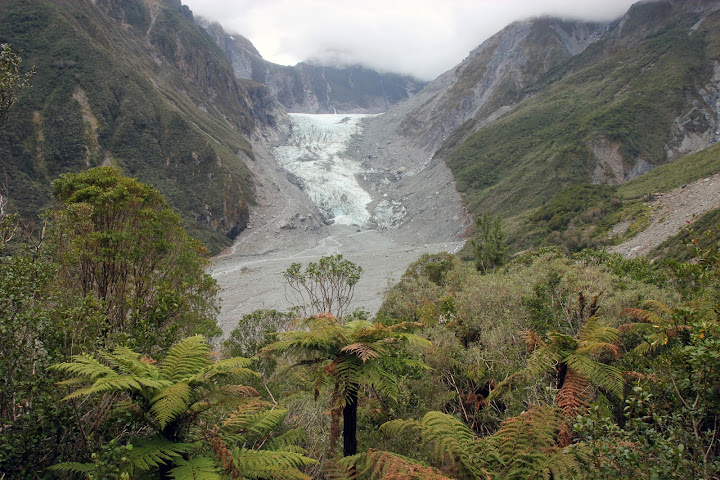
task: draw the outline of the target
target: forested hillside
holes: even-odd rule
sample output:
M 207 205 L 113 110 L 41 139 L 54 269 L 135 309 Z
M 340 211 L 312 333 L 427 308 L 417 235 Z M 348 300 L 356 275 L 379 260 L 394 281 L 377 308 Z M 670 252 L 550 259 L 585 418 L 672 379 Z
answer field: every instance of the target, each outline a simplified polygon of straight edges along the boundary
M 0 42 L 8 42 L 22 52 L 23 66 L 36 68 L 31 87 L 20 92 L 20 98 L 0 131 L 0 172 L 10 205 L 30 221 L 51 204 L 49 182 L 68 171 L 76 172 L 92 166 L 110 165 L 156 186 L 183 217 L 189 230 L 216 251 L 246 226 L 249 205 L 254 201 L 253 182 L 244 162 L 254 156 L 247 138 L 257 127 L 274 124 L 275 116 L 281 113 L 262 85 L 235 79 L 231 66 L 215 43 L 193 21 L 191 12 L 179 2 L 107 1 L 92 2 L 6 1 L 0 3 Z
M 568 238 L 559 238 L 572 222 L 579 226 L 596 223 L 618 210 L 614 223 L 632 217 L 635 207 L 612 201 L 611 189 L 590 186 L 622 184 L 658 166 L 703 149 L 717 141 L 718 95 L 717 79 L 720 13 L 713 2 L 639 2 L 618 22 L 605 26 L 568 24 L 549 18 L 511 26 L 488 41 L 456 73 L 455 79 L 435 110 L 459 108 L 474 100 L 476 111 L 458 128 L 451 130 L 435 157 L 446 162 L 452 170 L 470 211 L 476 215 L 486 212 L 508 219 L 512 246 L 515 250 L 554 242 L 570 250 L 607 243 L 607 231 L 575 233 Z M 421 108 L 406 118 L 404 134 L 412 137 L 412 120 L 423 116 Z M 495 82 L 478 98 L 478 77 Z M 539 207 L 546 209 L 555 202 L 559 210 L 550 213 L 535 210 Z M 546 229 L 542 222 L 565 216 Z M 501 51 L 507 43 L 513 45 L 512 53 Z M 708 172 L 699 173 L 683 183 L 699 179 Z

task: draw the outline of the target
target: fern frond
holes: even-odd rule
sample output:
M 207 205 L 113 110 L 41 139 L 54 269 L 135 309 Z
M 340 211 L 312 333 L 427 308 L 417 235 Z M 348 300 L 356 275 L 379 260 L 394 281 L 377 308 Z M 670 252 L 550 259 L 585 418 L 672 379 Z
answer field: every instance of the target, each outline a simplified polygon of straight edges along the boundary
M 440 460 L 449 460 L 454 463 L 460 463 L 463 468 L 468 471 L 475 471 L 474 459 L 480 452 L 478 440 L 474 433 L 463 423 L 454 417 L 440 412 L 431 411 L 424 416 L 421 422 L 423 428 L 422 433 L 424 443 L 433 444 L 435 457 Z
M 591 400 L 592 390 L 586 378 L 578 373 L 572 368 L 568 368 L 564 382 L 558 393 L 555 404 L 564 412 L 565 418 L 569 421 L 574 420 L 575 416 L 588 407 Z
M 369 449 L 366 453 L 341 459 L 338 463 L 349 470 L 353 465 L 357 465 L 357 475 L 372 480 L 452 480 L 438 470 L 418 462 L 410 458 L 389 452 Z
M 549 344 L 534 351 L 527 361 L 527 368 L 529 373 L 535 377 L 540 377 L 550 370 L 564 359 L 568 352 L 553 344 Z
M 577 416 L 585 413 L 592 399 L 592 389 L 584 376 L 580 375 L 572 368 L 568 368 L 564 382 L 558 393 L 555 404 L 562 411 L 565 421 L 561 425 L 558 444 L 563 447 L 567 446 L 571 443 L 572 437 L 571 427 Z
M 547 450 L 533 453 L 534 454 L 522 454 L 517 457 L 503 478 L 514 479 L 550 479 L 557 480 L 577 478 L 580 467 L 577 460 L 574 455 L 559 448 L 552 448 Z
M 541 462 L 545 450 L 555 446 L 555 438 L 561 422 L 560 416 L 554 407 L 534 407 L 518 416 L 507 419 L 502 423 L 501 427 L 491 438 L 492 444 L 496 445 L 503 464 L 509 466 L 510 471 L 517 470 Z M 529 477 L 515 477 L 510 478 L 529 478 Z M 534 466 L 529 469 L 534 470 Z
M 657 300 L 651 299 L 643 301 L 642 305 L 643 309 L 650 309 L 661 314 L 668 316 L 672 316 L 673 310 L 663 303 Z
M 266 450 L 252 450 L 237 448 L 232 451 L 233 460 L 237 468 L 247 478 L 259 479 L 270 478 L 281 480 L 310 480 L 310 477 L 302 473 L 302 469 L 317 462 L 317 461 L 300 454 L 289 452 L 278 452 Z
M 664 323 L 663 318 L 651 311 L 643 309 L 635 308 L 624 308 L 621 313 L 627 314 L 632 318 L 638 322 L 645 323 L 655 324 L 659 324 Z
M 590 355 L 602 353 L 607 353 L 611 355 L 615 359 L 619 358 L 620 353 L 619 348 L 616 344 L 612 343 L 594 342 L 580 342 L 580 343 L 576 352 L 579 354 Z
M 519 332 L 520 337 L 526 345 L 528 351 L 533 351 L 537 348 L 546 346 L 545 342 L 543 341 L 537 333 L 531 330 L 525 330 Z
M 198 372 L 203 370 L 211 363 L 208 357 L 210 350 L 210 346 L 204 337 L 200 335 L 185 338 L 176 343 L 169 348 L 165 357 L 159 362 L 158 367 L 163 377 L 174 383 L 195 376 Z
M 282 409 L 278 409 L 263 411 L 245 417 L 244 419 L 245 423 L 243 427 L 243 430 L 254 433 L 259 436 L 263 436 L 280 427 L 287 414 L 287 410 Z
M 96 470 L 97 466 L 95 463 L 64 462 L 57 464 L 53 465 L 47 468 L 47 470 L 60 473 L 81 475 L 82 476 L 87 477 Z
M 124 346 L 121 346 L 114 349 L 112 353 L 108 354 L 99 353 L 101 356 L 107 360 L 110 364 L 114 366 L 116 370 L 122 373 L 143 377 L 159 379 L 159 369 L 151 362 L 149 362 L 138 353 Z
M 339 357 L 325 368 L 325 372 L 334 377 L 340 377 L 350 384 L 357 383 L 361 380 L 363 369 L 363 365 L 358 357 L 345 355 L 340 357 Z
M 623 324 L 618 326 L 618 330 L 621 334 L 630 333 L 644 333 L 653 330 L 653 325 L 649 323 L 634 322 L 634 323 Z
M 578 334 L 579 347 L 587 346 L 592 343 L 605 343 L 614 344 L 619 339 L 619 333 L 617 329 L 604 324 L 595 317 L 591 317 Z
M 147 470 L 169 462 L 174 461 L 193 448 L 193 444 L 172 442 L 161 436 L 157 436 L 150 439 L 142 440 L 133 444 L 133 448 L 128 457 L 134 467 L 143 470 Z
M 175 460 L 175 467 L 168 472 L 173 480 L 223 480 L 215 460 L 209 457 L 199 456 L 189 460 L 185 460 L 181 458 Z
M 93 384 L 84 388 L 78 389 L 66 396 L 63 400 L 67 400 L 79 397 L 102 393 L 136 391 L 140 391 L 144 388 L 148 388 L 154 390 L 162 388 L 168 385 L 168 382 L 161 380 L 157 380 L 129 375 L 121 375 L 114 372 L 101 378 L 97 378 Z M 81 383 L 74 379 L 70 379 L 71 380 L 58 383 L 66 385 Z
M 72 362 L 65 362 L 53 365 L 51 369 L 57 370 L 80 377 L 84 380 L 92 381 L 99 377 L 110 374 L 115 374 L 115 371 L 110 367 L 102 363 L 90 354 L 72 355 Z M 67 380 L 59 384 L 66 384 Z
M 249 401 L 254 398 L 259 397 L 259 393 L 253 387 L 241 385 L 223 385 L 218 387 L 215 387 L 208 391 L 201 400 L 192 405 L 192 409 L 195 411 L 203 410 L 207 408 L 218 406 L 226 406 L 234 408 L 241 403 Z
M 566 361 L 568 366 L 587 378 L 590 382 L 607 390 L 615 395 L 619 398 L 623 398 L 624 382 L 621 370 L 613 366 L 604 364 L 584 355 L 572 354 L 567 357 Z
M 406 420 L 396 419 L 387 422 L 380 426 L 379 431 L 387 436 L 394 438 L 415 438 L 415 436 L 419 437 L 423 427 L 421 423 L 416 420 L 410 419 Z
M 361 343 L 354 343 L 344 347 L 339 351 L 346 353 L 350 353 L 356 356 L 361 359 L 363 363 L 367 362 L 369 359 L 378 358 L 380 357 L 380 353 L 379 353 L 368 345 Z
M 186 382 L 180 382 L 166 387 L 160 390 L 155 397 L 150 400 L 151 405 L 150 410 L 151 413 L 157 421 L 161 429 L 180 415 L 185 412 L 191 400 L 192 392 L 190 385 Z
M 322 467 L 322 478 L 329 480 L 357 480 L 358 476 L 353 470 L 353 466 L 348 467 L 340 464 L 332 459 L 327 459 Z M 348 459 L 348 460 L 357 458 L 360 454 L 347 457 L 345 457 L 341 460 Z
M 278 408 L 271 410 L 265 410 L 267 404 L 260 402 L 255 402 L 249 404 L 241 405 L 222 422 L 222 430 L 228 434 L 241 433 L 253 433 L 259 436 L 263 436 L 280 426 L 287 414 L 287 410 Z
M 299 453 L 304 453 L 299 450 L 305 450 L 297 445 L 303 444 L 307 439 L 307 435 L 306 431 L 300 428 L 294 428 L 296 429 L 291 429 L 285 432 L 281 435 L 275 437 L 264 446 L 269 450 L 284 451 L 295 451 Z M 292 448 L 292 450 L 284 450 L 288 448 Z
M 218 376 L 227 376 L 238 382 L 246 381 L 255 378 L 259 378 L 260 374 L 249 368 L 253 360 L 241 357 L 234 357 L 214 362 L 194 372 L 190 378 L 190 382 L 206 382 Z

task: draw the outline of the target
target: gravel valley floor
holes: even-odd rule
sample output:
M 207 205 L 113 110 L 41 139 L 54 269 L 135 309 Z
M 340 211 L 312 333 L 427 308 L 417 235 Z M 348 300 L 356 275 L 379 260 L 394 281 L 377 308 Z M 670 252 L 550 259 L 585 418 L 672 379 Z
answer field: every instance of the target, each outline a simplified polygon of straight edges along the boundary
M 373 200 L 368 206 L 371 211 L 382 202 L 393 205 L 402 211 L 391 228 L 370 224 L 364 226 L 328 225 L 293 176 L 278 164 L 274 146 L 288 140 L 282 136 L 259 139 L 255 145 L 256 160 L 248 162 L 257 182 L 258 206 L 251 211 L 250 227 L 240 234 L 233 245 L 215 257 L 210 273 L 221 286 L 221 311 L 218 322 L 227 336 L 243 315 L 260 308 L 284 310 L 294 305 L 294 299 L 287 297 L 282 272 L 295 262 L 306 264 L 328 255 L 339 254 L 361 266 L 364 271 L 355 293 L 351 308 L 362 308 L 374 314 L 381 305 L 383 292 L 391 282 L 399 280 L 409 264 L 424 253 L 453 252 L 461 249 L 468 220 L 450 173 L 444 163 L 431 162 L 427 153 L 405 146 L 392 133 L 394 129 L 385 122 L 382 128 L 366 124 L 368 134 L 354 135 L 347 153 L 366 169 L 367 174 L 358 175 L 358 181 L 370 194 Z M 377 123 L 382 116 L 367 120 Z

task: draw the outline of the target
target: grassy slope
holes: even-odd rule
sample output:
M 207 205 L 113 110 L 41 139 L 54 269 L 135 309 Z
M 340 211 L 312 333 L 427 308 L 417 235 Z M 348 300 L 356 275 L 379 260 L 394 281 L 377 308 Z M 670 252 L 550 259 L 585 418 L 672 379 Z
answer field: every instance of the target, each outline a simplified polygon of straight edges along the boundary
M 715 174 L 720 173 L 720 143 L 716 143 L 710 147 L 695 154 L 686 156 L 671 163 L 663 165 L 631 181 L 619 186 L 616 191 L 621 198 L 630 200 L 640 198 L 651 193 L 666 192 L 683 185 Z
M 239 132 L 251 130 L 253 123 L 248 93 L 236 84 L 226 89 L 233 74 L 216 45 L 182 12 L 163 5 L 148 38 L 157 50 L 153 52 L 144 37 L 151 18 L 143 2 L 110 2 L 111 12 L 132 25 L 122 24 L 88 2 L 0 1 L 0 39 L 23 49 L 24 62 L 37 66 L 32 88 L 23 93 L 0 134 L 0 174 L 15 208 L 28 218 L 52 205 L 48 184 L 62 172 L 76 171 L 110 161 L 126 173 L 158 187 L 185 219 L 188 229 L 215 251 L 227 244 L 228 223 L 243 223 L 253 196 L 252 177 L 237 152 L 252 154 L 249 143 Z
M 527 231 L 528 210 L 542 205 L 569 185 L 588 182 L 595 160 L 587 144 L 593 139 L 606 138 L 621 145 L 620 152 L 630 166 L 638 157 L 657 165 L 666 161 L 664 145 L 671 140 L 674 119 L 689 109 L 686 101 L 696 95 L 697 88 L 706 84 L 711 73 L 707 60 L 716 51 L 715 27 L 718 23 L 718 15 L 707 19 L 702 27 L 689 36 L 687 31 L 699 19 L 688 15 L 666 25 L 663 21 L 666 10 L 651 5 L 636 8 L 625 28 L 629 35 L 646 34 L 639 43 L 632 37 L 608 38 L 556 68 L 524 90 L 528 98 L 507 115 L 464 139 L 451 138 L 439 153 L 453 171 L 470 209 L 475 214 L 487 211 L 506 217 L 514 217 L 507 225 Z

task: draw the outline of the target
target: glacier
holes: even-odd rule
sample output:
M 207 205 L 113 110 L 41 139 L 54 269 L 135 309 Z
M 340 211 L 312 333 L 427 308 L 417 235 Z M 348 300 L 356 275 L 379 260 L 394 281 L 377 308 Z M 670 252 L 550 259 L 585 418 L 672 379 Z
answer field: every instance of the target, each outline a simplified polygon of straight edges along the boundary
M 366 227 L 371 221 L 371 215 L 367 208 L 372 200 L 371 195 L 358 183 L 358 177 L 367 172 L 359 162 L 343 154 L 347 148 L 352 136 L 361 132 L 361 119 L 376 115 L 366 114 L 311 114 L 291 113 L 291 133 L 285 144 L 276 147 L 279 161 L 283 168 L 302 180 L 304 190 L 330 224 Z

